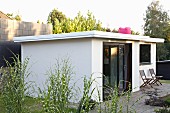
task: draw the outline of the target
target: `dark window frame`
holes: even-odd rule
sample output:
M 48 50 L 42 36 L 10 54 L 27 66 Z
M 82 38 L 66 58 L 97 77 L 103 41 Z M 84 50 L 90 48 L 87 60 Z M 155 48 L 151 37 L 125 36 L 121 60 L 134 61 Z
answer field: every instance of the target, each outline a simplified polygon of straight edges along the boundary
M 146 65 L 151 64 L 151 44 L 140 44 L 140 48 L 139 46 L 140 49 L 139 58 L 140 56 L 139 61 L 141 65 Z

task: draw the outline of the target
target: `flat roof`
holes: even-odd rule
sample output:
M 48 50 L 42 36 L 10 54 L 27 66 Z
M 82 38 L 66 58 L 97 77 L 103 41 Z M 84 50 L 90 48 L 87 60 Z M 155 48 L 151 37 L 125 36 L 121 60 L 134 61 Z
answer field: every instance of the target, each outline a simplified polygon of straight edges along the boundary
M 110 39 L 122 40 L 139 41 L 149 42 L 162 43 L 164 42 L 164 39 L 160 38 L 151 38 L 148 36 L 134 35 L 128 34 L 114 33 L 110 32 L 96 31 L 86 31 L 82 32 L 73 32 L 69 33 L 55 34 L 46 35 L 32 36 L 28 36 L 14 37 L 14 42 L 32 42 L 37 41 L 54 40 L 69 39 L 86 38 L 98 38 L 107 39 L 112 40 Z

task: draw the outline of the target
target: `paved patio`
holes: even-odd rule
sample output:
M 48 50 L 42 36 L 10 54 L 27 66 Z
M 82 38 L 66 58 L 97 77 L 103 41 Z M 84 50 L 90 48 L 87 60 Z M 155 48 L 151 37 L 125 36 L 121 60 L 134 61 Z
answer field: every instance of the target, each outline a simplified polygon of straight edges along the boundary
M 140 91 L 133 93 L 132 94 L 132 103 L 138 99 L 139 97 L 144 96 L 134 105 L 134 109 L 135 109 L 137 113 L 154 113 L 155 108 L 156 109 L 159 109 L 160 107 L 155 106 L 145 105 L 145 99 L 148 99 L 149 97 L 146 93 L 146 92 L 151 91 L 155 91 L 155 89 L 157 89 L 158 95 L 158 97 L 162 97 L 167 95 L 170 94 L 170 84 L 164 84 L 163 82 L 163 84 L 159 86 L 155 85 L 154 85 L 152 89 L 150 86 L 142 88 L 141 89 Z
M 154 113 L 155 108 L 156 109 L 158 109 L 161 107 L 155 106 L 145 105 L 145 99 L 148 99 L 149 97 L 146 93 L 149 91 L 155 91 L 155 89 L 156 89 L 158 93 L 158 97 L 160 97 L 170 94 L 170 84 L 167 84 L 163 83 L 162 85 L 156 86 L 158 85 L 153 85 L 153 88 L 152 88 L 149 86 L 143 88 L 142 87 L 140 91 L 133 93 L 132 93 L 130 101 L 128 105 L 130 106 L 134 104 L 132 103 L 135 103 L 133 107 L 131 108 L 134 108 L 136 112 L 137 113 Z M 97 113 L 97 107 L 96 109 L 90 112 L 91 113 Z M 106 108 L 104 107 L 104 103 L 102 103 L 102 109 Z M 139 99 L 139 100 L 137 103 L 136 100 L 137 100 Z M 126 112 L 125 108 L 124 111 L 125 112 Z M 123 105 L 125 106 L 127 104 Z M 122 99 L 124 98 L 123 96 Z M 123 104 L 124 104 L 124 103 L 120 103 Z

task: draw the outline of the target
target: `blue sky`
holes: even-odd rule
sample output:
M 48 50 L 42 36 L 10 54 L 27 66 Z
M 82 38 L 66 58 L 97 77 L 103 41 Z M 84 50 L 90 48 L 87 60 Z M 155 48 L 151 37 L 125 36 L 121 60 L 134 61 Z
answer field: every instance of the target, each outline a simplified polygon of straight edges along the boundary
M 96 19 L 101 21 L 102 22 L 104 27 L 116 28 L 117 29 L 120 27 L 130 27 L 134 30 L 140 32 L 142 32 L 142 25 L 144 24 L 143 19 L 146 10 L 148 5 L 153 1 L 151 0 L 0 0 L 0 10 L 4 12 L 5 13 L 11 13 L 18 14 L 22 16 L 22 20 L 25 21 L 37 22 L 38 19 L 42 22 L 46 23 L 47 18 L 49 14 L 52 9 L 57 8 L 64 13 L 67 17 L 74 18 L 77 14 L 80 11 L 85 16 L 88 10 L 92 12 L 96 18 Z M 170 10 L 170 0 L 160 0 L 160 2 L 165 10 Z

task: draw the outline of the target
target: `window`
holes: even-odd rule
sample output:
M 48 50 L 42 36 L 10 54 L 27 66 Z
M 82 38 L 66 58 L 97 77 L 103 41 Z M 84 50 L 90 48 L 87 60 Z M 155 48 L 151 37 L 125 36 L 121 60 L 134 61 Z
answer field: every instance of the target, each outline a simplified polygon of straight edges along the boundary
M 151 62 L 151 45 L 149 44 L 140 44 L 140 63 L 143 64 L 150 64 Z

